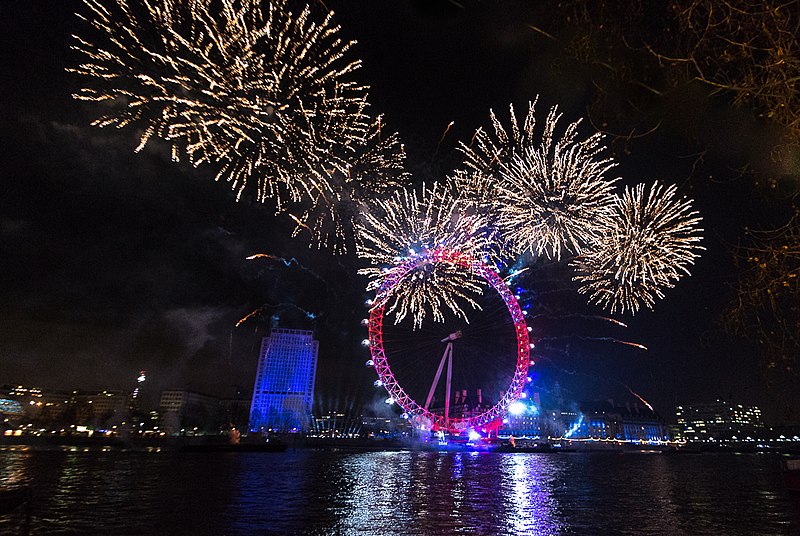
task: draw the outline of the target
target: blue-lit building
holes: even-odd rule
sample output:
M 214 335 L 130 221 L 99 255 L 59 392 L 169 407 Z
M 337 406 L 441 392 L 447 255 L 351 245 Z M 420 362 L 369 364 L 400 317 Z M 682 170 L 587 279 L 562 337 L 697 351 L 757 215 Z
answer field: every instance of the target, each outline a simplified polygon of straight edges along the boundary
M 562 410 L 557 408 L 541 409 L 536 405 L 528 404 L 520 404 L 520 410 L 509 412 L 499 433 L 501 437 L 510 436 L 533 439 L 562 438 L 578 440 L 585 439 L 594 439 L 628 441 L 667 441 L 670 437 L 669 430 L 663 419 L 654 412 L 638 405 L 615 406 L 611 401 L 575 403 L 569 410 Z
M 318 352 L 318 343 L 313 337 L 313 331 L 274 328 L 268 337 L 263 338 L 254 387 L 250 414 L 249 427 L 251 431 L 273 431 L 288 432 L 309 430 Z

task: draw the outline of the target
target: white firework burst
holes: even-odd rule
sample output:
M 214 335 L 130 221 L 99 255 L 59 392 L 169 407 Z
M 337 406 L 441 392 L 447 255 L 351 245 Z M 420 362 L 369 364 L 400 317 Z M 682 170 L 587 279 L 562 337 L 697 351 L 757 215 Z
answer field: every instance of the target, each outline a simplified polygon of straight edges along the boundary
M 514 109 L 513 104 L 509 105 L 509 127 L 505 127 L 492 110 L 490 110 L 491 129 L 479 128 L 474 134 L 469 144 L 459 143 L 459 149 L 464 156 L 463 164 L 465 168 L 455 172 L 451 179 L 464 198 L 489 214 L 496 208 L 496 187 L 501 166 L 510 163 L 514 158 L 523 154 L 536 145 L 537 139 L 535 130 L 536 124 L 535 106 L 537 101 L 529 102 L 528 111 L 521 128 Z
M 561 117 L 556 106 L 550 109 L 542 129 L 538 133 L 534 103 L 530 104 L 521 129 L 512 106 L 510 110 L 510 125 L 508 129 L 491 113 L 493 135 L 479 128 L 469 145 L 462 144 L 466 168 L 456 172 L 451 179 L 464 196 L 488 217 L 498 229 L 503 248 L 516 255 L 526 251 L 558 260 L 565 254 L 577 254 L 592 240 L 613 199 L 613 189 L 616 179 L 607 178 L 608 171 L 616 165 L 612 160 L 601 155 L 605 148 L 599 133 L 581 139 L 578 130 L 581 121 L 570 123 L 562 131 L 556 128 Z
M 486 231 L 486 223 L 483 217 L 467 208 L 464 202 L 452 194 L 451 190 L 434 184 L 431 188 L 423 188 L 421 192 L 404 190 L 397 191 L 388 199 L 370 204 L 358 225 L 357 253 L 372 265 L 358 271 L 371 279 L 367 290 L 375 290 L 401 261 L 427 250 L 442 249 L 453 250 L 480 259 L 489 254 L 491 241 Z M 443 322 L 445 307 L 461 318 L 467 319 L 466 307 L 479 308 L 474 296 L 482 294 L 484 286 L 481 279 L 467 270 L 445 263 L 425 264 L 413 270 L 398 282 L 384 303 L 387 313 L 394 314 L 396 324 L 410 314 L 417 328 L 429 313 L 435 321 Z
M 194 165 L 212 162 L 221 164 L 217 179 L 228 181 L 239 198 L 246 188 L 252 188 L 258 200 L 272 202 L 280 211 L 288 204 L 305 203 L 304 209 L 292 207 L 303 224 L 314 227 L 305 212 L 313 212 L 317 201 L 336 203 L 337 197 L 347 197 L 361 179 L 374 183 L 394 175 L 403 154 L 395 135 L 380 136 L 380 119 L 374 121 L 367 112 L 366 87 L 351 79 L 361 62 L 350 58 L 351 43 L 342 39 L 330 12 L 316 22 L 309 6 L 294 14 L 284 0 L 83 0 L 87 8 L 85 36 L 75 36 L 74 48 L 82 57 L 81 63 L 70 70 L 85 78 L 88 85 L 74 95 L 76 99 L 106 103 L 107 113 L 93 122 L 97 127 L 140 127 L 139 151 L 155 136 L 170 143 L 175 161 L 184 152 Z M 366 162 L 372 167 L 368 178 L 350 170 Z M 319 212 L 336 216 L 339 208 L 326 207 Z M 334 225 L 317 226 L 324 237 Z
M 689 268 L 704 248 L 700 245 L 702 228 L 697 227 L 702 219 L 692 207 L 691 200 L 677 197 L 677 187 L 655 183 L 650 189 L 641 184 L 632 189 L 626 188 L 622 196 L 615 199 L 612 215 L 604 222 L 603 231 L 596 242 L 572 262 L 577 275 L 573 278 L 580 283 L 579 292 L 590 295 L 588 300 L 614 313 L 637 312 L 641 304 L 652 309 L 656 300 L 662 298 L 664 289 L 671 288 L 682 276 L 690 275 Z

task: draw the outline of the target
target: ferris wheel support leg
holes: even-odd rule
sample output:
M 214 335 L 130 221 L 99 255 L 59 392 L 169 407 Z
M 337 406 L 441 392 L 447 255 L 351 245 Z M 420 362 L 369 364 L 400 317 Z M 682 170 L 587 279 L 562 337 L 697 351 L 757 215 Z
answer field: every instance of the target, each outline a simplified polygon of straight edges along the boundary
M 445 414 L 444 412 L 445 421 L 449 421 L 449 410 L 451 389 L 452 369 L 452 359 L 453 347 L 452 342 L 449 342 L 445 352 L 448 356 L 448 362 L 446 383 L 445 402 Z
M 452 352 L 452 343 L 448 343 L 447 347 L 444 352 L 436 373 L 432 384 L 428 394 L 424 408 L 426 411 L 428 410 L 434 394 L 436 387 L 437 386 L 443 370 L 445 361 Z M 449 398 L 449 391 L 448 393 L 448 400 Z

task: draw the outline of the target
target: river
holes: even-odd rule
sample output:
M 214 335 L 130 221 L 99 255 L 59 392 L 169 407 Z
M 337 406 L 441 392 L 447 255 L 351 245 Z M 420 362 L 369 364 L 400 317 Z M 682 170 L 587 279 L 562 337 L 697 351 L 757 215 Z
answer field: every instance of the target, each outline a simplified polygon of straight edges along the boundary
M 36 450 L 25 447 L 0 448 L 0 486 L 29 485 L 33 489 L 31 535 L 123 535 L 174 534 L 225 535 L 280 534 L 319 535 L 445 535 L 449 534 L 626 535 L 800 535 L 800 501 L 784 490 L 779 455 L 662 455 L 591 453 L 350 452 L 294 449 L 283 453 L 214 453 L 141 452 L 75 448 Z M 19 515 L 0 517 L 0 534 L 13 534 L 20 521 Z

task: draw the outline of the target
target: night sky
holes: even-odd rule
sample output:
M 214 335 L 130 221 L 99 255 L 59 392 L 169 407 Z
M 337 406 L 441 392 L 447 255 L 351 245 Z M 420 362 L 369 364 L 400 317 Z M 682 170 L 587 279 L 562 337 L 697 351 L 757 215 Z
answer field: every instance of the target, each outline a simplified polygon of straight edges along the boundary
M 70 98 L 83 82 L 64 70 L 78 61 L 68 36 L 81 30 L 74 13 L 82 8 L 79 0 L 7 0 L 0 4 L 0 170 L 0 384 L 19 383 L 54 388 L 131 388 L 139 369 L 147 369 L 149 398 L 154 403 L 162 388 L 186 387 L 223 396 L 231 395 L 237 386 L 251 390 L 259 342 L 273 313 L 280 313 L 285 324 L 316 328 L 320 341 L 317 393 L 321 411 L 366 402 L 376 397 L 361 340 L 365 280 L 356 275 L 358 261 L 352 256 L 337 257 L 308 248 L 306 241 L 289 238 L 291 221 L 246 197 L 238 203 L 225 184 L 213 182 L 214 170 L 169 162 L 167 146 L 156 141 L 136 155 L 137 130 L 94 129 L 88 125 L 99 113 L 92 105 Z M 768 422 L 800 421 L 797 386 L 764 375 L 755 349 L 723 332 L 723 312 L 732 299 L 736 275 L 732 252 L 746 226 L 767 228 L 786 221 L 788 207 L 757 185 L 766 177 L 798 177 L 798 169 L 769 157 L 779 131 L 697 83 L 659 87 L 659 95 L 613 76 L 566 53 L 561 40 L 576 30 L 561 15 L 555 2 L 334 1 L 325 2 L 365 63 L 358 79 L 370 85 L 374 110 L 385 114 L 384 123 L 401 134 L 415 182 L 440 180 L 460 162 L 455 146 L 487 122 L 490 108 L 506 119 L 509 102 L 521 113 L 538 94 L 541 119 L 551 105 L 558 103 L 566 121 L 588 116 L 606 132 L 624 184 L 662 180 L 679 185 L 681 193 L 693 197 L 704 218 L 705 251 L 692 273 L 650 311 L 621 319 L 629 324 L 627 330 L 575 315 L 603 314 L 574 295 L 531 279 L 527 288 L 554 291 L 539 296 L 549 309 L 568 315 L 535 325 L 538 336 L 552 338 L 539 370 L 543 383 L 558 381 L 574 400 L 615 398 L 619 402 L 634 402 L 625 385 L 647 398 L 664 417 L 673 418 L 675 404 L 719 398 L 763 407 Z M 653 81 L 652 63 L 631 54 L 629 69 Z M 264 316 L 235 329 L 236 320 L 265 303 Z M 639 342 L 649 347 L 648 351 L 592 339 L 607 337 Z M 268 253 L 294 262 L 244 260 L 252 253 Z M 302 311 L 312 311 L 318 318 L 309 323 Z M 541 276 L 566 277 L 552 268 Z M 442 142 L 438 143 L 450 121 L 455 123 Z M 756 172 L 741 174 L 744 163 Z M 585 120 L 583 133 L 593 132 Z

